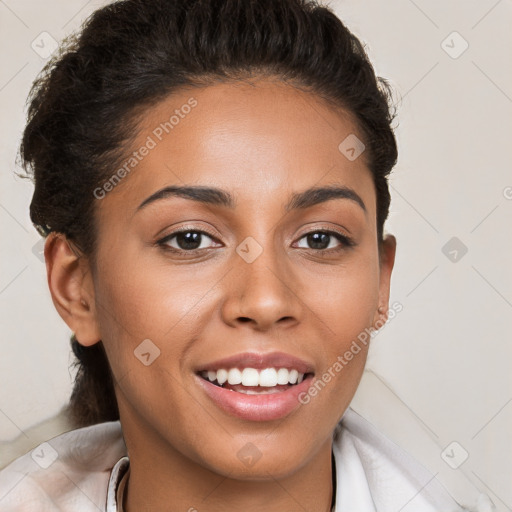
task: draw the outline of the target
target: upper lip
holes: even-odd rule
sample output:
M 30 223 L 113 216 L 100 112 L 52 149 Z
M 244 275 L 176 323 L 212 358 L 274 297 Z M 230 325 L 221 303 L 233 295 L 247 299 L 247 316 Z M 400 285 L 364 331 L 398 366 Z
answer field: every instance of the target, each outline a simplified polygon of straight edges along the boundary
M 221 369 L 226 369 L 237 368 L 241 369 L 246 368 L 253 368 L 259 370 L 267 368 L 280 368 L 295 369 L 300 373 L 304 374 L 308 373 L 312 373 L 314 369 L 312 364 L 292 355 L 281 352 L 262 353 L 250 352 L 238 354 L 201 365 L 197 369 L 198 372 L 205 371 L 215 371 Z

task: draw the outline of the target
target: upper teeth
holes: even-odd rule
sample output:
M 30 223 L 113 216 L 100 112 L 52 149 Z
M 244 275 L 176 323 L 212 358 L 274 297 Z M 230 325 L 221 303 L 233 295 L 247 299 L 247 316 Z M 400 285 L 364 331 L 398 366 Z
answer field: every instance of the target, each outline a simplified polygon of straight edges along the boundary
M 285 368 L 267 368 L 262 370 L 258 370 L 253 368 L 245 368 L 241 370 L 237 368 L 232 368 L 228 370 L 224 369 L 220 369 L 216 371 L 203 371 L 202 376 L 212 382 L 216 381 L 220 386 L 226 382 L 232 385 L 242 384 L 244 386 L 257 386 L 270 387 L 278 385 L 294 384 L 302 382 L 304 374 L 299 372 L 295 369 L 289 370 Z

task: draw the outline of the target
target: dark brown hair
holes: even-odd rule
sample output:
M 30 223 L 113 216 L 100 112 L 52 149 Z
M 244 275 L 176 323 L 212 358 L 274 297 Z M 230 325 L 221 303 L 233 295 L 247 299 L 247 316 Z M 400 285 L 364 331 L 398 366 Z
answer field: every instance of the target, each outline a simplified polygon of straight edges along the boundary
M 392 111 L 391 90 L 386 80 L 376 76 L 363 46 L 331 10 L 312 0 L 125 0 L 110 4 L 94 12 L 86 21 L 79 32 L 64 41 L 57 55 L 50 60 L 34 82 L 29 97 L 28 119 L 20 147 L 21 164 L 36 185 L 29 211 L 32 221 L 43 237 L 52 232 L 64 233 L 93 263 L 95 251 L 95 198 L 92 192 L 111 175 L 137 134 L 137 123 L 143 111 L 183 86 L 202 87 L 220 81 L 237 81 L 253 76 L 270 76 L 310 91 L 351 114 L 356 121 L 366 147 L 365 153 L 376 189 L 378 242 L 381 247 L 384 223 L 388 215 L 390 200 L 387 178 L 397 159 L 397 146 L 391 125 L 395 115 Z M 102 342 L 84 348 L 73 335 L 71 341 L 78 371 L 69 405 L 72 421 L 78 427 L 119 418 L 111 373 Z

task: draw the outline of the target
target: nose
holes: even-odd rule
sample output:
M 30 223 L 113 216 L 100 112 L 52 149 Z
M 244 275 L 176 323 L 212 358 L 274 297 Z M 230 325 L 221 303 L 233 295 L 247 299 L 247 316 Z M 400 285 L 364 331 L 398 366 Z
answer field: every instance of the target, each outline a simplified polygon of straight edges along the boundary
M 266 331 L 279 325 L 283 327 L 297 324 L 300 320 L 303 303 L 300 297 L 300 283 L 294 275 L 286 256 L 266 247 L 254 261 L 249 263 L 237 254 L 234 255 L 233 270 L 226 275 L 224 299 L 222 310 L 223 321 L 234 328 L 243 324 L 250 324 L 253 329 L 259 331 Z

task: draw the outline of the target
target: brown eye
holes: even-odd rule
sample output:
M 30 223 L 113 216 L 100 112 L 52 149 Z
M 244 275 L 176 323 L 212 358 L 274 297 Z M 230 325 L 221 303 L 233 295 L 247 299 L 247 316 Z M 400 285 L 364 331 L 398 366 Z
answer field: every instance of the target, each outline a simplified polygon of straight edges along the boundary
M 301 237 L 301 240 L 305 239 L 307 247 L 299 247 L 303 248 L 323 251 L 328 249 L 331 250 L 343 249 L 345 247 L 350 247 L 354 245 L 352 241 L 346 236 L 334 231 L 323 230 L 321 231 L 317 231 L 311 232 Z M 335 241 L 339 243 L 336 245 Z
M 213 241 L 213 238 L 206 232 L 198 230 L 185 229 L 183 230 L 175 231 L 157 242 L 158 244 L 172 250 L 183 251 L 190 251 L 208 248 L 212 246 L 208 244 L 208 239 Z

